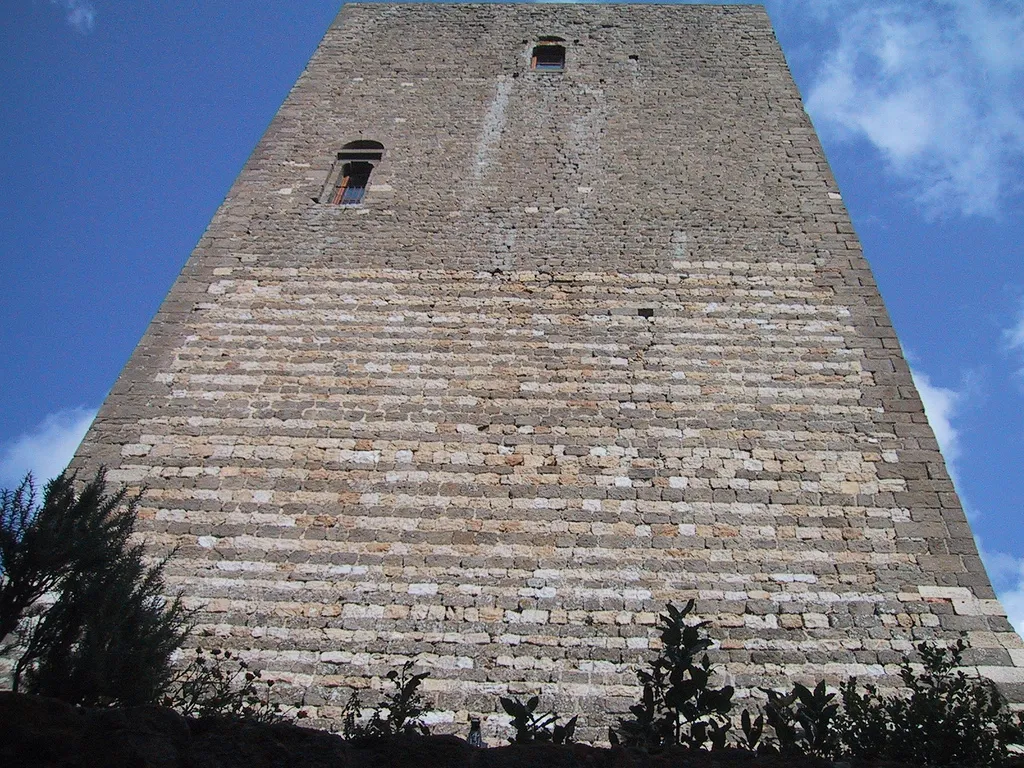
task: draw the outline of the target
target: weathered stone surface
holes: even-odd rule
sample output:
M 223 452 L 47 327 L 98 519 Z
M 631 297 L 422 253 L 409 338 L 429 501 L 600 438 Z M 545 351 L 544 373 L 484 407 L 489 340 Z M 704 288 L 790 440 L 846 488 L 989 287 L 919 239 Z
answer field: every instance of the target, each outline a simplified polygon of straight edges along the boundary
M 715 659 L 738 688 L 859 675 L 888 683 L 902 655 L 919 639 L 960 637 L 1010 652 L 1024 647 L 1001 615 L 858 240 L 763 9 L 754 6 L 346 5 L 242 172 L 107 400 L 74 461 L 80 469 L 109 465 L 110 479 L 148 488 L 141 527 L 157 554 L 179 547 L 167 573 L 215 643 L 238 650 L 294 701 L 303 695 L 318 724 L 335 723 L 351 686 L 378 688 L 384 672 L 411 658 L 431 673 L 427 686 L 446 729 L 464 728 L 471 712 L 493 712 L 496 692 L 539 693 L 558 711 L 622 711 L 637 693 L 631 665 L 650 654 L 658 610 L 693 597 L 721 640 Z M 362 138 L 385 146 L 362 206 L 336 206 L 319 200 L 340 148 Z M 530 49 L 543 34 L 565 38 L 565 72 L 531 71 Z M 1010 685 L 1021 679 L 1012 652 L 982 660 Z

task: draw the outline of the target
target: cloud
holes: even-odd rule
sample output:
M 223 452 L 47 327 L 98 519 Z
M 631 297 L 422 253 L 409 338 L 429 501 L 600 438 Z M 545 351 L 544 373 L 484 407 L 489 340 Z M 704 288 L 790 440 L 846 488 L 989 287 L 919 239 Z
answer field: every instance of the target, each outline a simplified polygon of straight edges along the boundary
M 1024 300 L 1021 300 L 1013 325 L 1003 331 L 1004 350 L 1012 358 L 1016 352 L 1014 364 L 1018 366 L 1016 372 L 1017 376 L 1024 379 Z
M 1018 634 L 1024 636 L 1024 559 L 1017 561 L 1018 569 L 1018 580 L 1012 588 L 997 591 L 997 596 L 1007 613 L 1007 617 Z
M 994 552 L 986 549 L 981 539 L 976 536 L 976 544 L 997 595 L 1008 615 L 1009 620 L 1019 634 L 1024 635 L 1024 557 L 1018 557 L 1000 552 Z
M 890 172 L 903 179 L 918 202 L 930 213 L 939 214 L 952 210 L 968 215 L 996 215 L 1006 195 L 1020 185 L 1012 164 L 1024 160 L 1024 4 L 1007 0 L 851 0 L 822 4 L 806 0 L 775 0 L 768 5 L 784 24 L 795 24 L 804 13 L 818 23 L 831 25 L 834 35 L 818 34 L 817 39 L 835 41 L 823 52 L 805 102 L 820 131 L 841 141 L 866 140 L 882 154 Z
M 70 461 L 96 414 L 96 409 L 76 408 L 56 412 L 47 416 L 37 427 L 0 448 L 0 487 L 12 487 L 21 482 L 27 472 L 31 472 L 39 485 L 59 474 Z
M 956 464 L 961 454 L 960 435 L 953 422 L 957 415 L 957 410 L 963 400 L 963 393 L 951 389 L 935 386 L 931 381 L 928 375 L 918 370 L 912 369 L 911 373 L 916 387 L 921 398 L 927 418 L 934 432 L 951 476 L 956 482 Z
M 1010 349 L 1015 349 L 1024 350 L 1024 301 L 1022 301 L 1018 313 L 1015 325 L 1005 331 L 1005 338 Z
M 912 375 L 931 425 L 943 454 L 951 477 L 957 482 L 957 462 L 961 455 L 960 434 L 954 423 L 958 416 L 970 387 L 969 382 L 965 391 L 958 391 L 934 385 L 926 373 L 912 369 Z M 1011 622 L 1018 633 L 1024 634 L 1024 558 L 986 549 L 980 537 L 975 536 L 975 541 L 993 586 Z M 961 492 L 961 499 L 968 517 L 975 517 Z M 1024 311 L 1022 311 L 1021 327 L 1024 332 Z M 1024 345 L 1024 333 L 1020 341 Z
M 51 5 L 57 6 L 64 10 L 66 20 L 78 33 L 87 34 L 92 32 L 95 26 L 96 11 L 93 5 L 87 0 L 50 0 Z
M 1006 332 L 1010 348 L 1015 349 L 1024 348 L 1024 315 L 1017 325 Z

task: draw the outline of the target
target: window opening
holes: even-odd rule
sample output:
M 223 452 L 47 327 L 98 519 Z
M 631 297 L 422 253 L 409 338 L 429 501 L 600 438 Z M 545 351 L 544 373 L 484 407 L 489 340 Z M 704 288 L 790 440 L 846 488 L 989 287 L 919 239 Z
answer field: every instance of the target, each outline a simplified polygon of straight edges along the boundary
M 547 71 L 564 71 L 565 63 L 566 49 L 561 38 L 553 37 L 540 38 L 539 42 L 533 49 L 531 60 L 531 67 L 536 70 Z
M 654 317 L 654 308 L 639 308 L 637 311 L 638 316 L 649 319 Z
M 358 205 L 363 201 L 368 185 L 370 176 L 375 166 L 382 158 L 384 147 L 378 142 L 366 140 L 347 143 L 339 153 L 328 182 L 328 187 L 331 191 L 329 197 L 331 203 L 337 205 Z
M 352 162 L 344 165 L 342 170 L 341 177 L 332 202 L 341 205 L 353 205 L 361 203 L 364 196 L 368 182 L 373 166 L 366 162 Z

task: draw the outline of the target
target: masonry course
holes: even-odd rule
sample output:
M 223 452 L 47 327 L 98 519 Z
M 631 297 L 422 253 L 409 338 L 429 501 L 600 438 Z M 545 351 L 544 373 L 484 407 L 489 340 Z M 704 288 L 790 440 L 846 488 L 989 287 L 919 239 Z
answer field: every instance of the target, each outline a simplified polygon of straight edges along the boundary
M 900 660 L 919 639 L 967 637 L 970 661 L 1024 701 L 1024 649 L 993 593 L 884 307 L 839 193 L 763 9 L 755 6 L 348 4 L 343 9 L 244 168 L 99 413 L 74 462 L 82 470 L 108 465 L 110 480 L 147 488 L 140 527 L 157 554 L 177 547 L 167 579 L 198 612 L 200 643 L 236 648 L 307 705 L 320 725 L 335 723 L 352 687 L 379 687 L 382 675 L 411 657 L 424 670 L 444 728 L 464 729 L 470 713 L 494 711 L 499 693 L 541 693 L 547 705 L 601 725 L 597 713 L 622 712 L 638 694 L 631 666 L 651 655 L 659 609 L 694 597 L 720 642 L 714 658 L 743 696 L 758 686 L 854 675 L 892 684 Z M 385 146 L 360 206 L 330 205 L 322 194 L 342 146 L 359 139 Z M 531 70 L 530 50 L 546 34 L 564 38 L 566 65 L 561 73 Z

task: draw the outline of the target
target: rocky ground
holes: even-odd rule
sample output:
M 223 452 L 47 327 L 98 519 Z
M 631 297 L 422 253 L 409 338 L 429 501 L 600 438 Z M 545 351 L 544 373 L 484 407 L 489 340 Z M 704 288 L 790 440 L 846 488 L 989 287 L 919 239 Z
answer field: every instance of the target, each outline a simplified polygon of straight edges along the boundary
M 153 707 L 126 709 L 79 709 L 53 699 L 0 692 L 0 766 L 7 768 L 495 768 L 912 768 L 887 761 L 836 763 L 821 759 L 760 756 L 732 750 L 710 753 L 678 752 L 653 756 L 629 750 L 542 744 L 514 745 L 484 749 L 474 748 L 455 736 L 400 737 L 385 741 L 361 743 L 346 742 L 336 735 L 288 724 L 258 725 L 230 722 L 189 720 L 168 709 Z M 1024 758 L 1006 763 L 1006 768 L 1024 768 Z

